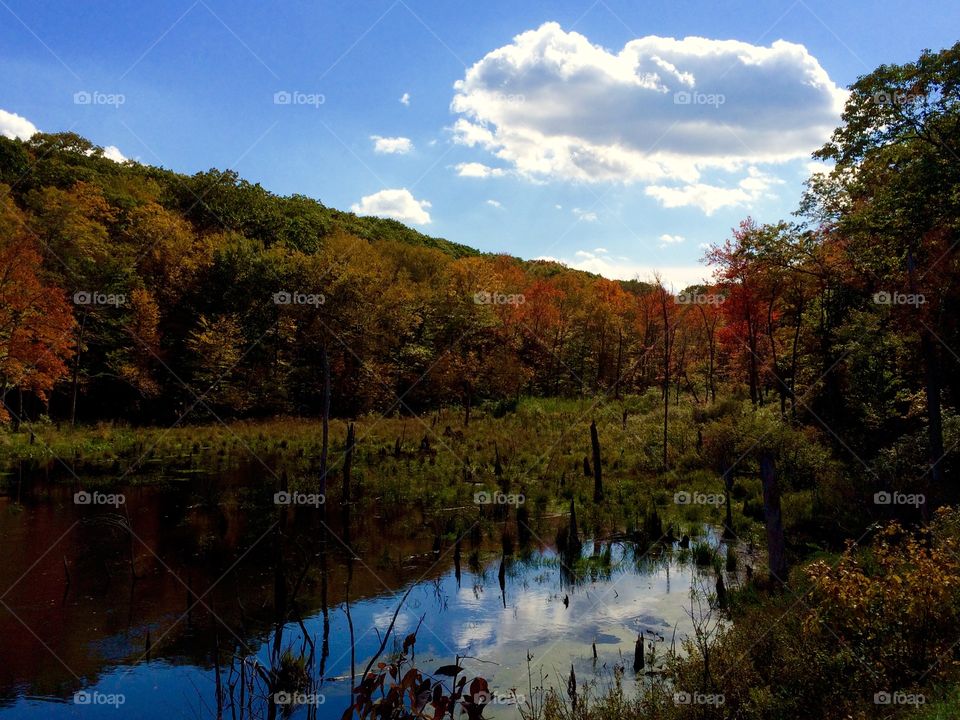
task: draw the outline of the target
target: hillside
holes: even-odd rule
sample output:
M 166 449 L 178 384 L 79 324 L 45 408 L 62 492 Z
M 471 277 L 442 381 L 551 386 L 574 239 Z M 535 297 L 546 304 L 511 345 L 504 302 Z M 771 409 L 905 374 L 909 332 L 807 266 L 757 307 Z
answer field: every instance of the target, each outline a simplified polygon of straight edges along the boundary
M 21 200 L 32 191 L 48 186 L 68 189 L 78 181 L 97 184 L 111 203 L 119 207 L 133 207 L 145 197 L 132 188 L 156 184 L 160 190 L 159 201 L 166 209 L 183 214 L 201 231 L 230 230 L 261 241 L 268 247 L 278 242 L 303 251 L 313 250 L 324 237 L 341 231 L 368 241 L 389 240 L 438 249 L 454 257 L 476 255 L 477 251 L 464 245 L 425 235 L 394 220 L 359 216 L 327 207 L 319 201 L 300 195 L 278 196 L 241 178 L 233 171 L 212 170 L 191 176 L 135 162 L 120 164 L 103 157 L 101 149 L 74 133 L 38 134 L 27 143 L 0 137 L 0 181 L 12 187 L 14 196 Z
M 26 340 L 3 378 L 7 413 L 28 418 L 172 421 L 188 408 L 202 418 L 318 412 L 324 362 L 333 368 L 333 412 L 346 413 L 388 408 L 402 395 L 409 408 L 508 396 L 523 392 L 567 392 L 587 387 L 610 386 L 623 364 L 604 348 L 593 349 L 592 334 L 608 299 L 620 304 L 650 288 L 641 282 L 613 282 L 554 263 L 486 254 L 449 240 L 427 236 L 394 220 L 356 216 L 301 195 L 279 197 L 229 171 L 212 170 L 189 176 L 133 162 L 115 163 L 89 141 L 73 133 L 37 134 L 27 142 L 0 138 L 0 180 L 6 254 L 19 271 L 4 287 L 17 318 L 36 317 L 36 324 L 20 320 Z M 561 312 L 563 329 L 540 337 L 538 327 Z M 509 359 L 499 366 L 481 360 L 495 347 Z M 42 303 L 25 297 L 27 286 Z M 576 364 L 581 372 L 557 373 Z

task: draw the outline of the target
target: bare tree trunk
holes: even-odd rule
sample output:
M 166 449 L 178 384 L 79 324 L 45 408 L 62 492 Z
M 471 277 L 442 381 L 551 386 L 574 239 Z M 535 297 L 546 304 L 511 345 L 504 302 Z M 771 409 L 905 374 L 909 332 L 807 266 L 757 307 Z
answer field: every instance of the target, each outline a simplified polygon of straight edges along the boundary
M 343 487 L 342 491 L 343 495 L 342 501 L 348 504 L 351 500 L 351 474 L 353 455 L 355 440 L 355 432 L 354 423 L 351 422 L 348 426 L 343 472 Z
M 803 303 L 798 303 L 791 355 L 790 386 L 791 408 L 791 416 L 796 418 L 796 384 L 798 368 L 798 361 L 799 343 L 801 332 L 803 312 Z
M 221 678 L 220 655 L 220 644 L 219 631 L 215 633 L 214 654 L 215 691 L 216 695 L 216 716 L 217 720 L 221 720 L 223 716 L 223 704 L 224 698 Z
M 681 351 L 678 357 L 678 365 L 674 374 L 675 376 L 675 406 L 679 405 L 680 399 L 681 381 L 685 372 L 686 342 L 686 338 L 684 335 L 684 341 L 681 347 Z
M 928 449 L 931 479 L 934 491 L 938 495 L 942 495 L 946 489 L 941 461 L 944 455 L 944 448 L 942 424 L 942 413 L 940 397 L 941 387 L 940 371 L 938 354 L 929 329 L 926 324 L 921 322 L 921 353 L 924 361 L 925 379 L 926 410 L 928 426 Z M 913 250 L 909 249 L 907 258 L 911 293 L 917 293 L 914 275 L 914 265 Z M 929 518 L 929 507 L 925 497 L 921 510 L 925 519 Z
M 693 397 L 696 404 L 701 405 L 696 388 L 692 381 L 690 380 L 689 375 L 684 368 L 683 374 L 683 378 L 686 382 L 686 387 Z M 707 399 L 709 388 L 705 388 L 705 402 Z M 676 401 L 679 402 L 679 396 Z
M 787 575 L 787 567 L 785 553 L 785 544 L 782 519 L 779 487 L 775 471 L 774 461 L 771 453 L 764 451 L 760 458 L 760 468 L 763 492 L 764 512 L 768 549 L 768 566 L 772 578 L 785 582 Z
M 617 363 L 615 387 L 615 398 L 619 399 L 621 396 L 621 389 L 620 385 L 621 383 L 622 365 L 623 343 L 623 333 L 622 328 L 618 328 L 618 340 Z
M 595 392 L 600 386 L 603 374 L 603 368 L 605 363 L 606 349 L 606 326 L 605 323 L 601 330 L 597 358 L 597 367 L 594 385 Z
M 349 629 L 351 652 L 350 650 L 351 662 L 350 666 L 351 692 L 351 704 L 355 703 L 356 695 L 356 646 L 354 630 L 350 608 L 350 586 L 352 579 L 353 563 L 350 559 L 348 562 L 347 574 L 346 593 L 345 610 Z M 386 643 L 386 637 L 382 642 Z
M 725 522 L 724 537 L 729 538 L 734 538 L 732 515 L 732 506 L 733 468 L 728 468 L 723 475 L 723 481 L 725 492 Z
M 77 338 L 76 351 L 72 376 L 71 403 L 71 411 L 70 418 L 72 427 L 76 425 L 76 417 L 79 375 L 84 330 L 87 317 L 87 313 L 83 311 L 77 334 Z
M 594 486 L 594 502 L 599 504 L 603 499 L 602 475 L 601 460 L 601 451 L 596 423 L 593 421 L 590 428 L 591 432 L 591 437 L 593 464 Z
M 925 326 L 921 331 L 921 352 L 924 360 L 926 408 L 928 427 L 928 455 L 930 466 L 931 483 L 937 496 L 942 495 L 946 489 L 941 461 L 944 455 L 944 451 L 940 394 L 941 386 L 938 356 L 929 332 Z M 921 509 L 924 519 L 929 519 L 929 506 L 925 496 Z
M 323 376 L 322 403 L 322 440 L 320 466 L 320 493 L 326 497 L 327 489 L 328 451 L 330 404 L 330 370 L 328 353 L 326 343 L 321 347 L 321 368 Z
M 585 384 L 584 379 L 585 371 L 586 343 L 582 340 L 580 343 L 580 358 L 578 375 L 579 383 L 579 395 L 583 397 L 585 390 Z
M 555 338 L 554 345 L 554 350 L 551 357 L 551 375 L 554 379 L 553 386 L 553 390 L 554 394 L 559 394 L 560 382 L 561 373 L 557 367 L 563 349 L 562 342 L 562 334 L 560 329 L 558 328 Z

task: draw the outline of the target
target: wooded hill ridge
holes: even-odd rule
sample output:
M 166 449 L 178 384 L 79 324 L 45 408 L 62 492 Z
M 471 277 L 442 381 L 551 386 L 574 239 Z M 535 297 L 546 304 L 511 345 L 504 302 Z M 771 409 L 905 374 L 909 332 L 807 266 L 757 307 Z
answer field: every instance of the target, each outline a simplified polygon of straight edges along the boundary
M 0 367 L 4 417 L 115 418 L 155 421 L 184 409 L 206 390 L 198 415 L 315 411 L 320 381 L 304 350 L 324 344 L 335 375 L 335 408 L 350 412 L 389 402 L 390 393 L 359 378 L 381 376 L 386 387 L 411 387 L 457 332 L 457 311 L 442 306 L 456 284 L 456 304 L 478 315 L 500 312 L 519 302 L 519 286 L 531 281 L 566 284 L 578 292 L 601 281 L 620 293 L 644 293 L 650 286 L 638 281 L 611 281 L 555 263 L 485 253 L 445 239 L 428 236 L 393 220 L 338 211 L 303 195 L 278 196 L 227 171 L 212 170 L 189 176 L 131 161 L 118 163 L 104 156 L 103 149 L 74 133 L 36 134 L 28 141 L 0 138 L 0 188 L 3 235 L 0 244 L 10 270 L 1 288 L 10 315 Z M 461 387 L 440 389 L 428 381 L 407 399 L 412 405 L 464 398 L 464 383 L 476 384 L 482 395 L 513 393 L 528 379 L 502 380 L 494 392 L 486 380 L 473 383 L 462 370 L 479 345 L 451 366 L 435 369 Z M 322 296 L 323 307 L 313 323 L 293 319 L 303 308 L 316 310 Z M 350 346 L 353 338 L 366 338 L 365 349 L 384 343 L 370 356 Z M 289 307 L 278 306 L 276 293 L 291 295 Z M 475 317 L 471 335 L 490 323 Z

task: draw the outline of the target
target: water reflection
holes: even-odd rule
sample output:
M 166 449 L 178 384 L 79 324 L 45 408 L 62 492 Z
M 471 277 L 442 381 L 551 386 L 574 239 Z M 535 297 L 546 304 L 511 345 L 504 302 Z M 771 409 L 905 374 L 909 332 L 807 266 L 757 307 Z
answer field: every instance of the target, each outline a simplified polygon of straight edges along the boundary
M 688 592 L 698 573 L 687 563 L 677 563 L 667 546 L 582 539 L 567 517 L 539 520 L 526 515 L 478 526 L 475 508 L 432 516 L 412 510 L 384 518 L 373 508 L 276 507 L 258 472 L 250 468 L 212 478 L 202 474 L 122 487 L 127 502 L 119 507 L 74 505 L 75 486 L 38 476 L 11 482 L 0 500 L 0 537 L 6 556 L 0 567 L 0 588 L 9 588 L 0 600 L 0 714 L 3 718 L 116 717 L 116 698 L 122 697 L 124 715 L 146 718 L 195 717 L 278 718 L 339 718 L 351 700 L 351 684 L 383 644 L 385 656 L 398 651 L 405 635 L 417 630 L 416 663 L 425 673 L 460 660 L 469 676 L 483 675 L 499 693 L 529 694 L 531 675 L 562 686 L 572 663 L 579 678 L 610 682 L 615 668 L 632 668 L 634 647 L 639 632 L 663 649 L 689 632 Z M 488 709 L 487 717 L 510 717 L 516 709 L 506 705 Z M 542 539 L 562 537 L 560 552 Z M 86 692 L 86 704 L 75 703 L 76 692 Z

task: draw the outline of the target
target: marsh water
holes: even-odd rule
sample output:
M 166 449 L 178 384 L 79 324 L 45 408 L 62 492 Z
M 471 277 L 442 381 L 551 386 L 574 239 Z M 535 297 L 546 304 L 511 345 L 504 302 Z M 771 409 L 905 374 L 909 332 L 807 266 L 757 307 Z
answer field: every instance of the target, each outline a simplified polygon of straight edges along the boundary
M 131 717 L 143 718 L 294 717 L 340 718 L 350 701 L 351 675 L 358 675 L 377 652 L 398 610 L 381 658 L 387 661 L 406 635 L 416 632 L 415 666 L 428 673 L 459 662 L 466 677 L 486 677 L 497 701 L 486 708 L 485 717 L 517 717 L 518 707 L 542 686 L 565 687 L 572 664 L 580 682 L 609 686 L 622 668 L 625 685 L 633 682 L 634 642 L 641 631 L 659 656 L 691 632 L 691 589 L 706 577 L 668 543 L 644 550 L 621 538 L 584 541 L 574 572 L 559 558 L 553 541 L 565 515 L 531 518 L 529 532 L 518 532 L 510 511 L 481 527 L 460 521 L 477 514 L 477 508 L 449 508 L 430 514 L 415 509 L 379 508 L 375 503 L 348 509 L 275 506 L 272 487 L 255 466 L 214 473 L 197 473 L 106 488 L 88 505 L 75 502 L 80 483 L 49 469 L 9 473 L 0 488 L 0 718 Z M 298 705 L 274 706 L 265 684 L 297 674 L 308 679 Z

